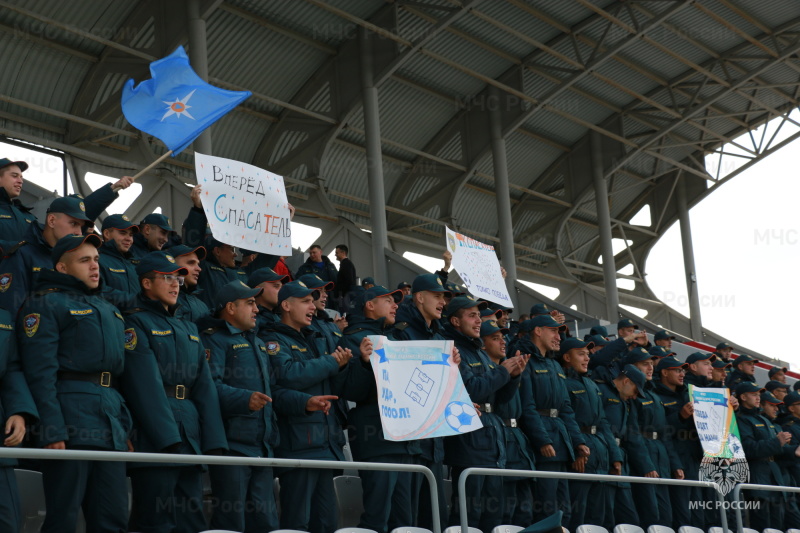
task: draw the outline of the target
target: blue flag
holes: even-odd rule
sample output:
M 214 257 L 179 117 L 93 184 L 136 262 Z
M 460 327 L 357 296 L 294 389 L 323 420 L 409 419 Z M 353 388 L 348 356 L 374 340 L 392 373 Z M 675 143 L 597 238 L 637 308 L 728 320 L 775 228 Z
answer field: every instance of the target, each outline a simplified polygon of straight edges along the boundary
M 134 87 L 134 79 L 128 80 L 123 88 L 121 105 L 123 113 L 130 124 L 142 131 L 161 139 L 175 156 L 182 151 L 208 127 L 251 95 L 249 91 L 229 91 L 212 86 L 199 77 L 190 67 L 188 57 L 183 47 L 178 47 L 171 55 L 150 64 L 151 78 Z

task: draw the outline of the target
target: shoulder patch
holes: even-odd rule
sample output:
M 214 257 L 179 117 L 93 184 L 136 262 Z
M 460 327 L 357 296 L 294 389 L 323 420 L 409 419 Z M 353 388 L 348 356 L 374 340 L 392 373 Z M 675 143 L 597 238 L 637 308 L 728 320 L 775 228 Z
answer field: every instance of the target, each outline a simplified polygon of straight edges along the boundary
M 37 333 L 40 322 L 40 313 L 32 313 L 30 314 L 26 315 L 23 321 L 25 332 L 28 337 L 32 337 Z
M 125 347 L 126 350 L 135 350 L 137 343 L 137 338 L 135 330 L 133 328 L 129 328 L 124 331 Z
M 268 354 L 271 355 L 275 355 L 280 351 L 280 347 L 279 343 L 273 341 L 268 343 L 267 342 L 266 349 Z
M 0 293 L 6 292 L 11 285 L 13 277 L 13 273 L 5 273 L 0 275 Z
M 200 340 L 198 336 L 192 335 L 190 333 L 189 338 L 189 339 L 195 342 L 200 342 Z

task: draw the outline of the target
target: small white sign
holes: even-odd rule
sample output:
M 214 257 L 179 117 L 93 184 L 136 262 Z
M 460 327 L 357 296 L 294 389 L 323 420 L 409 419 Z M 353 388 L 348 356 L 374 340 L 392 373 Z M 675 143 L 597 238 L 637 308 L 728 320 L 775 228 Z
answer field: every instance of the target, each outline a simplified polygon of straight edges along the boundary
M 493 247 L 454 231 L 446 226 L 446 246 L 452 255 L 452 264 L 472 295 L 477 298 L 488 300 L 511 308 L 513 304 L 501 273 L 501 268 Z

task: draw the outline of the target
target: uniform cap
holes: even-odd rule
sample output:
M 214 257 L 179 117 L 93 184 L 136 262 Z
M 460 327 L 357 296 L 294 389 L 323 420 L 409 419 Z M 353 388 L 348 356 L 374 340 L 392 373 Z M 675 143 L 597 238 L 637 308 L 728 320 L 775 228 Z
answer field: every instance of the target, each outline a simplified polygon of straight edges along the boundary
M 54 264 L 58 262 L 63 255 L 76 249 L 85 243 L 92 244 L 95 248 L 99 248 L 102 244 L 102 239 L 97 235 L 93 233 L 85 235 L 67 235 L 59 239 L 53 247 L 51 253 L 51 257 Z
M 412 293 L 415 293 L 424 291 L 445 293 L 448 297 L 453 295 L 446 289 L 443 284 L 440 277 L 436 274 L 422 274 L 415 278 L 412 284 Z
M 164 215 L 160 213 L 151 213 L 145 217 L 141 222 L 141 225 L 149 224 L 158 226 L 168 232 L 174 231 L 170 224 L 169 218 Z
M 316 301 L 319 297 L 319 291 L 307 287 L 302 281 L 297 280 L 284 284 L 281 288 L 278 294 L 278 307 L 284 301 L 289 298 L 302 298 L 311 294 Z
M 327 291 L 331 291 L 336 285 L 332 282 L 326 282 L 318 276 L 314 274 L 305 274 L 297 279 L 298 281 L 302 281 L 307 287 L 312 289 L 317 290 L 323 289 Z
M 488 320 L 481 323 L 480 336 L 485 337 L 493 334 L 499 331 L 505 335 L 509 333 L 509 328 L 502 328 L 498 325 L 496 320 Z
M 716 356 L 712 353 L 694 352 L 687 357 L 686 362 L 688 364 L 692 364 L 697 362 L 706 360 L 710 359 L 712 362 L 716 360 Z
M 161 274 L 176 274 L 184 276 L 188 274 L 188 270 L 178 265 L 171 253 L 164 251 L 153 251 L 144 256 L 136 267 L 137 277 L 141 277 L 150 272 L 155 272 Z
M 17 165 L 23 173 L 29 168 L 27 163 L 23 161 L 13 161 L 7 158 L 0 158 L 0 170 L 8 166 L 13 165 Z
M 184 244 L 180 244 L 171 247 L 166 250 L 174 257 L 178 257 L 190 254 L 191 253 L 195 253 L 200 261 L 204 260 L 206 256 L 206 249 L 202 246 L 194 247 L 194 248 Z
M 448 316 L 453 315 L 457 310 L 464 309 L 475 307 L 477 307 L 480 311 L 488 308 L 488 303 L 484 301 L 479 301 L 468 295 L 454 297 L 447 306 L 444 313 Z
M 67 196 L 54 199 L 51 203 L 47 210 L 47 213 L 61 213 L 86 222 L 91 222 L 86 213 L 84 201 L 82 198 L 75 196 Z
M 131 221 L 127 216 L 120 214 L 108 215 L 104 220 L 101 227 L 101 231 L 108 229 L 113 229 L 124 230 L 131 229 L 135 233 L 139 233 L 139 227 Z
M 271 269 L 267 267 L 263 267 L 252 272 L 248 279 L 248 286 L 255 287 L 262 283 L 267 282 L 281 281 L 283 283 L 287 283 L 291 278 L 287 275 L 282 275 L 275 272 Z
M 228 283 L 219 288 L 216 292 L 214 299 L 215 309 L 219 310 L 227 305 L 227 303 L 258 296 L 263 292 L 263 288 L 251 288 L 240 280 L 236 280 Z
M 577 338 L 572 337 L 566 339 L 561 343 L 559 353 L 563 355 L 564 354 L 573 349 L 580 348 L 587 348 L 590 350 L 594 347 L 594 343 L 590 340 L 581 340 Z

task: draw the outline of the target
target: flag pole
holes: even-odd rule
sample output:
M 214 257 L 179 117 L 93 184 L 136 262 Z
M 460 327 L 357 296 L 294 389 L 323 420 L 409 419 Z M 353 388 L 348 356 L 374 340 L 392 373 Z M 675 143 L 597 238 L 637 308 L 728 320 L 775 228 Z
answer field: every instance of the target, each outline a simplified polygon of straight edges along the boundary
M 168 151 L 132 177 L 132 181 L 134 181 L 140 177 L 166 159 L 173 154 L 173 150 Z

